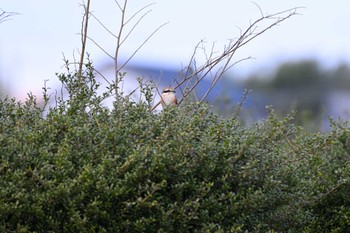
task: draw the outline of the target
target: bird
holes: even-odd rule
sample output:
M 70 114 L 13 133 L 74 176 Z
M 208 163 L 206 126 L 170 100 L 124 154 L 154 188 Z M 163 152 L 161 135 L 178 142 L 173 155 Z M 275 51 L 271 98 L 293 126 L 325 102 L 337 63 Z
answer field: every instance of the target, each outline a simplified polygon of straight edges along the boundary
M 170 87 L 166 87 L 168 88 L 164 88 L 162 93 L 161 96 L 161 102 L 163 109 L 168 106 L 177 106 L 178 104 L 177 99 L 176 97 L 174 88 Z
M 167 88 L 164 88 L 162 93 L 160 97 L 161 97 L 161 100 L 150 110 L 152 111 L 157 108 L 158 105 L 161 104 L 162 104 L 163 109 L 167 107 L 168 106 L 177 106 L 178 104 L 177 99 L 176 97 L 174 88 L 170 87 L 165 87 Z

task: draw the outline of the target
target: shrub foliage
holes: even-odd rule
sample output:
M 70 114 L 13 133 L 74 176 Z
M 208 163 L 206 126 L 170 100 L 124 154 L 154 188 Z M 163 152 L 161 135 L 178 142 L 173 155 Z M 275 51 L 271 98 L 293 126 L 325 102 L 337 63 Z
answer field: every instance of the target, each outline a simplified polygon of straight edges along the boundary
M 102 101 L 106 95 L 97 95 L 98 84 L 94 80 L 91 63 L 83 76 L 72 73 L 58 75 L 68 92 L 68 99 L 56 98 L 56 106 L 45 111 L 37 103 L 35 96 L 29 95 L 24 103 L 7 98 L 0 101 L 0 232 L 7 232 L 265 232 L 269 231 L 292 232 L 342 232 L 347 230 L 350 224 L 350 184 L 350 131 L 345 123 L 331 122 L 333 129 L 328 133 L 309 133 L 291 123 L 291 115 L 281 119 L 271 112 L 270 117 L 249 127 L 243 126 L 235 119 L 221 119 L 205 105 L 189 104 L 176 108 L 169 108 L 159 113 L 149 112 L 149 102 L 136 102 L 120 95 L 115 100 L 112 109 L 103 106 Z M 149 93 L 146 86 L 143 93 Z

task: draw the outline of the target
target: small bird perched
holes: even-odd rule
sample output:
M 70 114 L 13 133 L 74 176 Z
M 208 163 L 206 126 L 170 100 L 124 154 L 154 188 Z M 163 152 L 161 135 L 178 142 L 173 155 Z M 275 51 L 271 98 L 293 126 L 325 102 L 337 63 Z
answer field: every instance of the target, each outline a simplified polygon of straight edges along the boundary
M 166 87 L 168 88 L 164 88 L 162 93 L 161 96 L 161 100 L 150 110 L 152 111 L 157 108 L 158 105 L 161 104 L 162 104 L 163 109 L 167 106 L 177 106 L 178 104 L 177 99 L 176 97 L 174 88 L 170 87 Z
M 176 97 L 174 88 L 170 87 L 168 87 L 163 89 L 163 93 L 161 95 L 161 103 L 164 109 L 167 106 L 177 106 L 178 104 L 177 99 Z

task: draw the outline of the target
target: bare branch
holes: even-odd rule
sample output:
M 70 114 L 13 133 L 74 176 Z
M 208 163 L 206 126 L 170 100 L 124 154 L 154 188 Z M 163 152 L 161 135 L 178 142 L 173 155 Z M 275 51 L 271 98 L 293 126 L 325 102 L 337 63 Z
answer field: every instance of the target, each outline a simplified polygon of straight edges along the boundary
M 80 78 L 82 74 L 82 69 L 84 60 L 86 44 L 87 40 L 88 22 L 89 21 L 90 5 L 90 0 L 87 0 L 87 5 L 83 2 L 84 9 L 85 11 L 82 23 L 83 25 L 81 29 L 82 43 L 82 48 L 80 60 L 78 72 L 78 77 Z
M 154 111 L 161 103 L 161 99 L 158 103 L 151 108 L 151 111 Z M 161 98 L 161 95 L 160 96 Z
M 131 35 L 140 23 L 152 10 L 144 11 L 155 3 L 151 3 L 144 6 L 131 15 L 131 17 L 127 18 L 127 12 L 128 0 L 123 0 L 122 4 L 119 3 L 118 0 L 114 0 L 118 7 L 121 12 L 120 20 L 119 25 L 119 29 L 117 33 L 113 33 L 97 16 L 90 12 L 90 0 L 85 4 L 84 0 L 83 0 L 83 4 L 85 12 L 84 17 L 82 23 L 81 35 L 82 39 L 82 51 L 80 55 L 79 73 L 82 73 L 82 67 L 84 56 L 87 39 L 88 39 L 100 49 L 109 57 L 113 59 L 114 65 L 114 70 L 115 74 L 114 81 L 108 82 L 104 76 L 100 73 L 99 73 L 105 80 L 115 92 L 116 96 L 119 96 L 119 92 L 120 88 L 118 84 L 121 82 L 121 78 L 120 72 L 139 51 L 150 38 L 154 36 L 155 33 L 168 23 L 162 24 L 157 28 L 139 45 L 128 59 L 123 63 L 119 64 L 120 51 L 125 42 L 129 39 Z M 90 14 L 98 23 L 103 29 L 107 31 L 110 35 L 116 39 L 116 45 L 114 55 L 112 55 L 104 49 L 102 45 L 101 45 L 87 34 L 88 25 L 88 21 Z M 140 16 L 137 21 L 132 25 L 128 27 L 129 31 L 125 32 L 127 24 L 130 24 L 137 16 Z M 143 12 L 141 16 L 140 15 Z
M 126 8 L 127 4 L 127 0 L 125 0 L 122 8 L 120 8 L 120 5 L 117 3 L 122 13 L 121 17 L 120 28 L 117 36 L 117 40 L 114 58 L 115 74 L 115 82 L 117 86 L 118 84 L 118 71 L 120 70 L 118 67 L 118 61 L 120 48 L 121 36 L 125 25 L 124 21 L 125 21 Z
M 257 3 L 253 2 L 252 3 L 259 9 L 261 17 L 265 17 L 264 16 L 263 12 L 261 8 Z
M 194 62 L 196 54 L 197 54 L 197 51 L 201 43 L 203 43 L 203 39 L 202 41 L 198 42 L 196 46 L 195 47 L 194 52 L 193 52 L 189 62 L 189 66 L 188 64 L 186 72 L 185 77 L 188 77 L 189 75 L 190 70 L 191 72 L 192 63 Z
M 152 11 L 148 11 L 143 15 L 141 16 L 139 20 L 135 23 L 131 29 L 126 35 L 124 39 L 120 42 L 120 46 L 127 40 L 130 35 L 138 25 L 143 18 Z
M 246 89 L 245 89 L 242 98 L 241 96 L 241 100 L 239 102 L 237 107 L 233 118 L 236 119 L 240 113 L 242 109 L 242 107 L 250 91 Z
M 120 5 L 117 0 L 115 0 L 115 2 L 120 10 L 121 11 L 123 11 L 121 6 Z
M 297 11 L 299 7 L 294 8 L 272 14 L 264 15 L 261 8 L 258 6 L 261 16 L 261 17 L 251 23 L 244 31 L 240 30 L 240 36 L 234 40 L 231 40 L 229 44 L 225 46 L 221 54 L 214 56 L 215 53 L 214 48 L 214 42 L 211 48 L 210 54 L 207 53 L 204 44 L 203 40 L 197 44 L 187 67 L 186 75 L 180 80 L 176 80 L 177 84 L 175 88 L 185 85 L 185 90 L 183 94 L 183 99 L 178 103 L 180 104 L 184 98 L 188 97 L 190 93 L 194 92 L 195 87 L 206 77 L 211 77 L 211 84 L 201 98 L 200 102 L 203 102 L 224 74 L 235 65 L 240 62 L 250 59 L 252 58 L 250 56 L 233 62 L 232 61 L 236 51 L 270 29 L 293 16 L 298 14 Z M 206 59 L 202 66 L 197 67 L 195 58 L 200 47 Z M 260 26 L 264 23 L 272 20 L 272 22 L 266 26 Z M 191 67 L 194 67 L 194 72 L 189 72 Z M 192 84 L 193 77 L 195 81 Z
M 145 9 L 155 4 L 154 2 L 152 3 L 151 3 L 141 8 L 130 17 L 125 23 L 125 25 L 129 23 L 132 19 Z
M 141 16 L 138 20 L 132 27 L 128 33 L 127 33 L 123 39 L 122 40 L 122 35 L 124 31 L 125 26 L 135 17 L 141 12 L 145 10 L 147 8 L 154 4 L 154 3 L 149 4 L 141 8 L 137 11 L 128 19 L 125 18 L 126 14 L 127 0 L 124 0 L 124 4 L 122 8 L 118 3 L 118 5 L 122 13 L 119 31 L 117 37 L 116 47 L 115 52 L 114 58 L 115 74 L 115 82 L 117 86 L 118 84 L 118 77 L 119 73 L 129 62 L 138 52 L 151 37 L 161 28 L 167 24 L 167 23 L 163 24 L 153 31 L 141 44 L 123 64 L 119 66 L 119 55 L 121 47 L 135 29 L 146 15 L 147 15 L 152 11 L 148 11 Z
M 126 61 L 121 67 L 116 70 L 116 74 L 118 74 L 128 63 L 136 54 L 144 45 L 149 39 L 163 27 L 167 24 L 169 24 L 167 23 L 169 22 L 165 23 L 161 25 L 150 34 L 143 42 L 133 53 Z M 116 60 L 117 56 L 115 59 Z
M 93 70 L 100 75 L 110 86 L 111 84 L 108 80 L 102 73 L 95 69 Z
M 91 38 L 92 37 L 87 36 L 87 38 L 91 41 L 100 49 L 109 57 L 114 60 L 114 57 L 107 52 L 107 51 L 103 49 L 103 47 L 99 45 L 96 41 Z
M 11 20 L 10 17 L 15 16 L 13 15 L 17 15 L 20 13 L 13 12 L 9 12 L 3 11 L 1 8 L 0 10 L 0 23 L 2 23 L 6 21 Z
M 90 14 L 103 28 L 111 35 L 116 38 L 118 37 L 110 30 L 104 25 L 105 24 L 101 22 L 94 14 L 90 12 Z

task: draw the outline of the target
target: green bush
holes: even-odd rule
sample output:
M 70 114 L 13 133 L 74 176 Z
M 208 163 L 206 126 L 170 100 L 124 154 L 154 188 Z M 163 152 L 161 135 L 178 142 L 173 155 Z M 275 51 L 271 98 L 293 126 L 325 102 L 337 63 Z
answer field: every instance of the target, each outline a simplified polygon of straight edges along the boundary
M 349 181 L 350 173 L 350 131 L 346 124 L 331 121 L 333 128 L 331 132 L 322 134 L 309 133 L 291 123 L 292 116 L 280 119 L 272 113 L 269 118 L 250 127 L 243 126 L 235 119 L 221 119 L 205 105 L 189 104 L 176 108 L 169 108 L 158 114 L 150 112 L 148 101 L 137 103 L 120 95 L 115 101 L 112 109 L 105 108 L 102 103 L 107 94 L 97 95 L 98 84 L 94 80 L 91 63 L 83 76 L 72 73 L 58 75 L 68 91 L 69 99 L 57 98 L 56 105 L 45 112 L 36 102 L 36 98 L 32 95 L 23 103 L 8 98 L 0 101 L 0 232 L 265 232 L 269 231 L 290 232 L 343 232 L 349 229 L 350 221 Z

